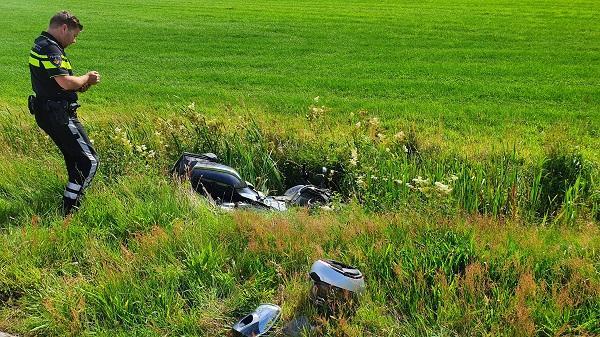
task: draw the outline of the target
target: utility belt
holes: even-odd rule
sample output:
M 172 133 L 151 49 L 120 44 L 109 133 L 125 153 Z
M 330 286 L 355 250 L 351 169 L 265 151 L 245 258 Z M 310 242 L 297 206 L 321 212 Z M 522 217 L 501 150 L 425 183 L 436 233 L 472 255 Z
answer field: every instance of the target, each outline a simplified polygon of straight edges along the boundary
M 28 98 L 28 108 L 31 114 L 41 113 L 64 112 L 71 116 L 76 116 L 76 111 L 81 105 L 77 101 L 61 100 L 55 100 L 45 99 L 39 98 L 34 95 L 30 95 Z

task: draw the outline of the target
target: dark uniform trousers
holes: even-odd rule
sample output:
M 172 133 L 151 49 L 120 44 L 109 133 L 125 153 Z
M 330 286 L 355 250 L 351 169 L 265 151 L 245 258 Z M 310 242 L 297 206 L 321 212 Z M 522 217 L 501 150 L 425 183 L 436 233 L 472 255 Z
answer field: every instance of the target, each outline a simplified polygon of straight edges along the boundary
M 47 101 L 39 103 L 34 116 L 39 127 L 45 131 L 59 148 L 64 157 L 68 173 L 68 183 L 65 189 L 63 199 L 63 212 L 67 214 L 71 213 L 75 207 L 78 207 L 81 197 L 95 175 L 99 161 L 96 153 L 86 133 L 78 119 L 76 113 L 76 109 L 79 105 L 73 105 L 66 101 Z

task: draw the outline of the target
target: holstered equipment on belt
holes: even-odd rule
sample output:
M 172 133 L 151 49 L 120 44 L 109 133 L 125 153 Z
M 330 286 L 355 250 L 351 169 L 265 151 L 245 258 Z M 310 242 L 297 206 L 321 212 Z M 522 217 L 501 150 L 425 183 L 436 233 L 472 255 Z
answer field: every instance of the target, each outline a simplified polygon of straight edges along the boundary
M 50 112 L 63 111 L 72 116 L 76 115 L 76 111 L 80 106 L 79 102 L 74 102 L 63 100 L 42 100 L 31 94 L 28 98 L 28 108 L 31 114 L 40 113 L 46 113 Z
M 81 106 L 76 102 L 72 102 L 61 100 L 59 101 L 47 100 L 46 103 L 50 111 L 66 111 L 69 115 L 75 114 L 76 110 Z

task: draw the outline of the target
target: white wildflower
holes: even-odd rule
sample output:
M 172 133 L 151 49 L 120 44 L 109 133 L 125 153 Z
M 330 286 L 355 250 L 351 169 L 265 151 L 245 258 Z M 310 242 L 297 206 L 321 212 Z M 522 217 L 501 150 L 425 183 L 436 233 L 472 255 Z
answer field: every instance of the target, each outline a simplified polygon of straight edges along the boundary
M 417 185 L 425 185 L 429 184 L 429 179 L 424 179 L 420 176 L 418 176 L 418 177 L 411 180 Z
M 365 183 L 364 182 L 364 177 L 365 176 L 361 175 L 357 177 L 356 182 L 358 186 L 363 187 L 364 187 Z
M 356 148 L 352 148 L 351 151 L 351 155 L 350 164 L 353 166 L 357 166 L 358 160 L 358 153 Z
M 398 141 L 403 141 L 405 139 L 405 135 L 403 131 L 400 131 L 394 135 L 394 138 Z
M 437 190 L 442 193 L 444 194 L 448 194 L 453 190 L 449 186 L 444 184 L 440 182 L 435 182 L 434 184 Z

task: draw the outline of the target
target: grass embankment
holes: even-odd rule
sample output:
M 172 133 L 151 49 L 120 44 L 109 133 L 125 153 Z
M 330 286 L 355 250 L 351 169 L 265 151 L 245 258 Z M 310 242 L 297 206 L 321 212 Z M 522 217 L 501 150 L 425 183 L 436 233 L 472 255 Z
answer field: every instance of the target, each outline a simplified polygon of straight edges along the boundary
M 284 307 L 284 322 L 303 313 L 308 316 L 318 328 L 316 335 L 472 335 L 541 335 L 570 334 L 593 335 L 598 333 L 600 282 L 598 278 L 598 227 L 594 223 L 575 228 L 525 226 L 517 221 L 501 221 L 479 216 L 440 217 L 407 210 L 393 214 L 367 215 L 355 205 L 343 206 L 336 212 L 274 214 L 248 213 L 217 214 L 184 186 L 174 185 L 161 176 L 145 175 L 124 177 L 113 183 L 99 182 L 91 192 L 82 211 L 71 221 L 64 222 L 57 216 L 34 216 L 28 221 L 4 230 L 2 234 L 0 292 L 4 305 L 0 311 L 0 328 L 32 335 L 72 335 L 93 333 L 100 335 L 223 335 L 230 324 L 261 302 L 276 302 Z M 321 318 L 306 300 L 310 285 L 307 274 L 311 261 L 324 256 L 342 260 L 360 267 L 367 277 L 367 290 L 355 315 L 348 317 Z M 33 178 L 42 190 L 60 192 L 60 182 Z M 40 175 L 48 169 L 21 162 L 18 166 Z
M 12 14 L 0 23 L 2 43 L 11 62 L 0 63 L 0 72 L 12 78 L 0 83 L 0 194 L 0 329 L 31 335 L 220 335 L 241 316 L 263 301 L 282 304 L 285 320 L 305 313 L 318 329 L 315 335 L 600 335 L 599 184 L 598 26 L 596 2 L 494 3 L 396 3 L 324 2 L 311 6 L 285 2 L 221 3 L 186 2 L 62 3 L 80 16 L 87 28 L 70 52 L 77 70 L 96 69 L 104 74 L 104 83 L 82 96 L 82 115 L 103 163 L 81 211 L 66 223 L 57 214 L 65 177 L 61 156 L 24 111 L 23 98 L 29 90 L 26 56 L 32 40 L 55 10 L 25 2 L 5 1 L 0 6 Z M 332 213 L 295 211 L 282 215 L 263 213 L 218 213 L 167 174 L 168 168 L 183 151 L 213 151 L 263 190 L 279 190 L 301 181 L 301 168 L 314 174 L 324 165 L 335 171 L 324 178 L 349 204 Z M 335 258 L 359 267 L 367 277 L 367 291 L 353 317 L 320 317 L 306 301 L 309 284 L 306 274 L 314 258 Z M 24 25 L 39 16 L 40 28 Z
M 463 211 L 499 217 L 523 218 L 528 221 L 574 224 L 578 221 L 598 221 L 600 213 L 597 163 L 587 159 L 567 144 L 557 142 L 547 149 L 547 154 L 533 162 L 521 156 L 515 148 L 481 158 L 469 158 L 460 154 L 446 153 L 435 147 L 423 147 L 414 130 L 388 135 L 376 118 L 355 115 L 350 121 L 350 132 L 341 139 L 328 139 L 319 136 L 329 129 L 316 115 L 310 123 L 312 132 L 301 137 L 262 126 L 255 121 L 237 117 L 232 124 L 208 119 L 192 105 L 181 108 L 174 119 L 134 120 L 102 124 L 98 130 L 91 129 L 95 146 L 104 158 L 100 171 L 106 180 L 114 180 L 122 176 L 152 172 L 166 174 L 182 151 L 197 152 L 210 151 L 216 153 L 223 162 L 239 170 L 243 177 L 265 192 L 280 193 L 287 188 L 307 181 L 328 186 L 338 192 L 344 202 L 354 197 L 370 211 L 388 211 L 408 207 L 448 214 Z M 46 156 L 46 149 L 54 147 L 49 138 L 43 135 L 31 121 L 24 121 L 19 114 L 8 114 L 2 122 L 3 139 L 9 153 L 25 156 Z M 5 221 L 15 215 L 29 212 L 31 197 L 7 186 L 7 193 L 14 194 L 13 204 L 0 215 Z M 323 166 L 330 170 L 322 177 L 317 176 Z

